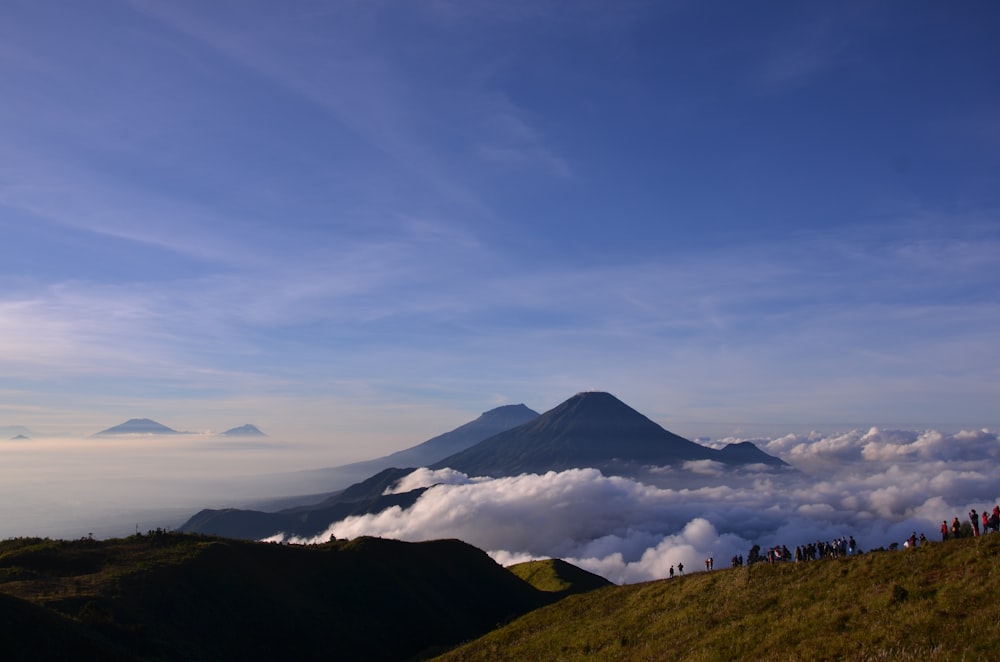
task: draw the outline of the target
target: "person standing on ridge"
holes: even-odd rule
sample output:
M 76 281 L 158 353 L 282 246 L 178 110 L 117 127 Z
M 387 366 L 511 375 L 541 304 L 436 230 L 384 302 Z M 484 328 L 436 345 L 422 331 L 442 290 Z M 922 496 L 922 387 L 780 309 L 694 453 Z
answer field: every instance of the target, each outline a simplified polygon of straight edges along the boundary
M 942 542 L 947 541 L 948 537 L 948 525 L 946 520 L 942 522 L 941 528 Z
M 972 526 L 974 538 L 979 536 L 979 517 L 976 510 L 972 509 L 969 513 L 969 518 Z

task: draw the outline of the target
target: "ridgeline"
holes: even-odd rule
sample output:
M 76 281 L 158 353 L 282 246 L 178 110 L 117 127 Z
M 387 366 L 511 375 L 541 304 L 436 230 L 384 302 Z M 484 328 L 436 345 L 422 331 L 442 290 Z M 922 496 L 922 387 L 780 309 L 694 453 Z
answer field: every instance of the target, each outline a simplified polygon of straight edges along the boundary
M 335 659 L 396 660 L 428 657 L 481 635 L 522 614 L 557 599 L 516 577 L 477 549 L 454 539 L 413 544 L 369 537 L 310 546 L 257 543 L 188 534 L 156 532 L 111 541 L 16 539 L 0 542 L 0 649 L 5 659 L 71 658 L 70 651 L 84 651 L 88 659 Z

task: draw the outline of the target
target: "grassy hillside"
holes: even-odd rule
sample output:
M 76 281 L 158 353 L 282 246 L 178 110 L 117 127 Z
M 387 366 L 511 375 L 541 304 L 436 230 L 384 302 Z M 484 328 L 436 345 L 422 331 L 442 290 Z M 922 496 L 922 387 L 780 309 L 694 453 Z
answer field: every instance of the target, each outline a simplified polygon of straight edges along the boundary
M 261 659 L 267 657 L 397 660 L 432 654 L 478 636 L 552 599 L 496 564 L 483 552 L 458 541 L 412 543 L 366 538 L 306 547 L 246 542 L 186 534 L 161 533 L 108 541 L 17 539 L 0 542 L 0 613 L 4 650 L 30 649 L 49 636 L 55 643 L 54 653 L 77 644 L 101 658 L 186 659 Z
M 634 585 L 614 586 L 575 596 L 530 613 L 504 627 L 439 658 L 446 661 L 497 660 L 739 660 L 1000 660 L 1000 533 L 983 537 L 932 544 L 917 549 L 869 553 L 858 557 L 776 565 L 761 564 Z
M 589 572 L 559 559 L 547 559 L 526 562 L 507 567 L 507 569 L 540 591 L 551 593 L 561 597 L 569 595 L 587 592 L 611 585 L 608 580 L 600 576 Z

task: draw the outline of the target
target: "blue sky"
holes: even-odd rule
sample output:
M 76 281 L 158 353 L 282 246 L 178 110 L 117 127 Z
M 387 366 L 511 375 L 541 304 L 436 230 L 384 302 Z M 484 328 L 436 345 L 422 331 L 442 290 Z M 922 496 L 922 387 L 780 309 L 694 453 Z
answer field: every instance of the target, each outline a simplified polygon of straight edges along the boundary
M 251 421 L 278 437 L 321 443 L 334 455 L 355 460 L 421 441 L 501 404 L 523 402 L 542 412 L 582 389 L 607 390 L 674 431 L 691 436 L 876 425 L 976 428 L 1000 424 L 1000 46 L 994 2 L 942 3 L 495 2 L 162 2 L 147 0 L 4 3 L 0 48 L 0 424 L 84 435 L 139 415 L 185 430 L 221 429 Z

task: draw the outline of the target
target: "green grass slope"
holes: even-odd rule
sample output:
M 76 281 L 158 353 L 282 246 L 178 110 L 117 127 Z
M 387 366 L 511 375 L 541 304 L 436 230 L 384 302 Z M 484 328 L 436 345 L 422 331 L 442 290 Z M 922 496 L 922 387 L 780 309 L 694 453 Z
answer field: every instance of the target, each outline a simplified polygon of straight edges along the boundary
M 589 572 L 559 559 L 546 559 L 526 562 L 510 566 L 507 569 L 538 590 L 562 596 L 587 592 L 612 585 L 610 581 L 598 575 Z
M 17 539 L 0 542 L 0 595 L 0 614 L 17 616 L 20 626 L 3 628 L 3 647 L 31 648 L 41 632 L 58 625 L 61 639 L 82 642 L 105 658 L 121 655 L 144 659 L 260 659 L 269 658 L 397 660 L 430 655 L 479 636 L 551 600 L 491 560 L 484 552 L 455 540 L 414 543 L 365 538 L 306 547 L 256 543 L 185 534 L 161 533 L 109 541 Z
M 771 565 L 763 564 L 634 585 L 614 586 L 575 596 L 527 614 L 504 627 L 440 657 L 446 661 L 497 660 L 811 660 L 1000 660 L 1000 533 L 982 537 L 931 544 L 917 549 L 870 553 L 853 558 Z

